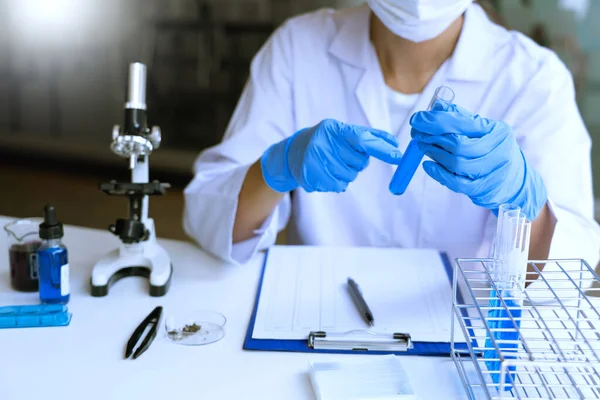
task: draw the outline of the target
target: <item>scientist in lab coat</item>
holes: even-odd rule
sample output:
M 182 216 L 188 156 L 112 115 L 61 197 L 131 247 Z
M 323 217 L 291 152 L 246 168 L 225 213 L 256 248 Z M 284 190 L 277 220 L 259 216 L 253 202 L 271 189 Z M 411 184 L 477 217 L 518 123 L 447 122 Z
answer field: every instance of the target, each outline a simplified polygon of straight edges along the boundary
M 517 204 L 532 222 L 530 259 L 582 257 L 595 267 L 599 257 L 600 234 L 594 218 L 590 152 L 591 141 L 577 108 L 571 74 L 557 56 L 520 33 L 509 31 L 491 22 L 482 8 L 470 0 L 369 0 L 367 4 L 339 11 L 324 9 L 289 19 L 277 29 L 252 60 L 249 79 L 221 143 L 202 152 L 195 163 L 195 176 L 185 190 L 184 229 L 202 248 L 231 263 L 246 263 L 257 251 L 274 244 L 278 232 L 287 226 L 291 244 L 431 248 L 448 252 L 450 257 L 488 257 L 495 229 L 497 208 L 504 203 Z M 389 183 L 411 137 L 426 155 L 404 194 L 397 196 L 389 192 Z M 425 111 L 437 86 L 449 86 L 455 93 L 454 104 L 429 112 Z

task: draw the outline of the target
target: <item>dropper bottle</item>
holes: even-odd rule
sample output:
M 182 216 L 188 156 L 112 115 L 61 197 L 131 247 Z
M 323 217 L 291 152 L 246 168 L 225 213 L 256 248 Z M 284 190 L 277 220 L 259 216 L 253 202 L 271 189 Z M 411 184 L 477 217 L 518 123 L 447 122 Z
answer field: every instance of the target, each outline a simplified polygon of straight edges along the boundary
M 63 232 L 63 225 L 57 219 L 55 209 L 52 205 L 47 205 L 44 209 L 44 222 L 39 225 L 39 235 L 42 242 L 37 252 L 39 283 L 39 293 L 41 302 L 46 303 L 60 303 L 64 304 L 68 303 L 70 295 L 68 254 L 67 249 L 62 242 Z

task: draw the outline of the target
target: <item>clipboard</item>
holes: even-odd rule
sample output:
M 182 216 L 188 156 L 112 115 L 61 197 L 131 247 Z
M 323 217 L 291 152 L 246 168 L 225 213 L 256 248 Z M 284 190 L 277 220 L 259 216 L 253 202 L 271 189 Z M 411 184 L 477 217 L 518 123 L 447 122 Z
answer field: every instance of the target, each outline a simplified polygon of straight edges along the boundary
M 255 302 L 243 346 L 243 350 L 293 352 L 316 353 L 353 354 L 360 353 L 378 355 L 392 354 L 399 355 L 441 356 L 447 357 L 451 355 L 451 342 L 425 342 L 413 341 L 409 332 L 400 332 L 388 335 L 382 334 L 373 334 L 366 330 L 356 330 L 348 332 L 331 332 L 315 331 L 310 333 L 306 339 L 258 339 L 252 337 L 255 325 L 261 292 L 270 249 L 267 249 L 265 255 L 258 284 Z M 448 279 L 449 285 L 452 285 L 453 269 L 446 253 L 439 251 Z M 454 349 L 468 351 L 468 343 L 454 343 Z M 456 294 L 461 297 L 460 291 Z M 462 309 L 463 314 L 467 311 Z

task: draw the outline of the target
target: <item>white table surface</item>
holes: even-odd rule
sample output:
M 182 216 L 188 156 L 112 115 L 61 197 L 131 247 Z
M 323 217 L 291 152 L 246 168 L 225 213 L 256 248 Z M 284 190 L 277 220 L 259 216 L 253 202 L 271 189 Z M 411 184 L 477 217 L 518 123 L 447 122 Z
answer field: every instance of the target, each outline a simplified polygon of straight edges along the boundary
M 178 399 L 277 399 L 294 400 L 315 399 L 307 372 L 308 362 L 374 356 L 244 351 L 242 347 L 254 303 L 263 253 L 244 266 L 225 265 L 190 243 L 166 240 L 160 240 L 172 257 L 174 272 L 170 289 L 164 297 L 149 297 L 147 281 L 142 278 L 125 278 L 114 285 L 106 297 L 96 298 L 89 295 L 89 281 L 93 264 L 106 252 L 119 245 L 118 238 L 106 231 L 66 226 L 64 239 L 69 251 L 71 279 L 71 297 L 68 308 L 74 313 L 69 327 L 18 329 L 0 329 L 0 400 L 41 399 L 47 400 Z M 135 328 L 157 304 L 164 307 L 162 324 L 169 313 L 205 309 L 221 312 L 227 317 L 226 336 L 220 341 L 211 345 L 191 347 L 176 345 L 166 340 L 163 324 L 150 349 L 136 360 L 124 360 L 123 355 L 126 343 Z M 465 399 L 466 395 L 451 358 L 402 356 L 401 360 L 419 399 Z M 0 254 L 0 305 L 38 304 L 38 294 L 15 292 L 10 287 L 4 232 L 2 232 Z M 10 218 L 0 217 L 0 224 L 4 225 Z

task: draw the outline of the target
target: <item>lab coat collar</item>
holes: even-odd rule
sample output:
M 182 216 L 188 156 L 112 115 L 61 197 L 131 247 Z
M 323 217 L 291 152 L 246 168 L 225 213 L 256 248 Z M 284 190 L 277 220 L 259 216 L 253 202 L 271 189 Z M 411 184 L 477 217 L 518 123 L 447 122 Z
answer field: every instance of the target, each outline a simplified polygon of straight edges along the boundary
M 490 59 L 494 56 L 500 44 L 498 38 L 506 38 L 508 35 L 503 35 L 498 31 L 504 29 L 491 22 L 485 11 L 477 4 L 473 3 L 466 11 L 462 30 L 454 52 L 449 61 L 447 78 L 452 80 L 473 81 L 485 81 L 490 79 L 493 72 L 488 68 Z
M 370 10 L 367 5 L 364 5 L 341 11 L 335 16 L 340 18 L 340 28 L 330 47 L 330 52 L 345 63 L 342 69 L 347 85 L 354 88 L 357 99 L 371 127 L 390 132 L 391 128 L 389 116 L 387 109 L 385 91 L 385 83 L 374 48 L 369 40 Z
M 497 37 L 502 37 L 496 29 L 501 29 L 490 21 L 485 12 L 478 4 L 474 3 L 466 10 L 463 28 L 453 55 L 449 61 L 449 66 L 446 78 L 467 81 L 486 81 L 492 72 L 487 67 L 488 61 L 494 54 L 499 43 Z M 340 11 L 337 15 L 340 19 L 340 27 L 329 48 L 330 53 L 345 62 L 359 68 L 371 68 L 376 55 L 370 41 L 370 9 L 367 4 Z
M 339 11 L 336 15 L 336 20 L 338 17 L 341 25 L 329 48 L 330 53 L 342 60 L 356 67 L 363 68 L 367 67 L 367 63 L 373 56 L 373 48 L 370 39 L 370 9 L 366 3 L 359 6 Z

